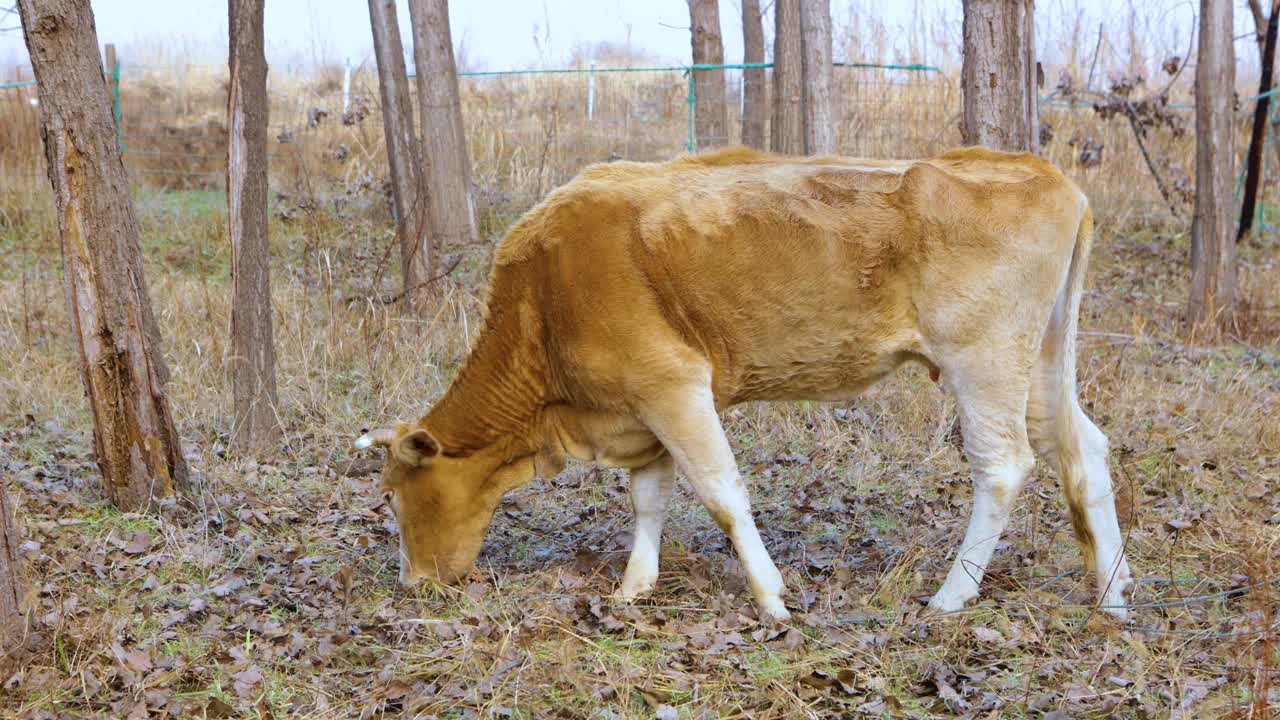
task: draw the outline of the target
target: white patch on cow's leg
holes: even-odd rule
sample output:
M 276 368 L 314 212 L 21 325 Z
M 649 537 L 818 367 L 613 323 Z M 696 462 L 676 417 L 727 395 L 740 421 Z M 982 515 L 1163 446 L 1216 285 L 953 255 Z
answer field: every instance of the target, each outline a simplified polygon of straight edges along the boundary
M 974 504 L 970 521 L 964 538 L 944 583 L 929 603 L 930 610 L 940 612 L 956 611 L 976 595 L 986 568 L 1006 526 L 1017 494 L 1034 466 L 1034 457 L 1027 437 L 1026 422 L 1027 384 L 1018 382 L 1015 378 L 1005 378 L 997 382 L 953 386 L 961 418 L 965 452 L 973 470 Z
M 669 454 L 665 454 L 660 458 L 630 473 L 631 495 L 635 520 L 634 542 L 623 579 L 617 594 L 618 599 L 629 602 L 648 593 L 654 588 L 658 575 L 661 537 L 667 506 L 674 487 L 674 462 Z
M 781 599 L 783 584 L 781 574 L 768 554 L 751 515 L 747 490 L 738 471 L 732 451 L 719 420 L 710 389 L 704 385 L 672 400 L 672 405 L 655 408 L 646 421 L 671 454 L 712 516 L 732 541 L 758 606 L 762 620 L 780 622 L 789 619 L 790 615 Z
M 976 597 L 982 577 L 1008 521 L 1014 499 L 1030 470 L 1030 463 L 1001 466 L 974 472 L 974 503 L 972 513 L 964 539 L 944 583 L 930 601 L 930 608 L 947 613 L 962 608 L 965 602 Z
M 1124 552 L 1124 542 L 1116 514 L 1113 487 L 1107 464 L 1107 438 L 1077 406 L 1075 414 L 1077 431 L 1081 440 L 1081 452 L 1084 467 L 1083 512 L 1079 513 L 1086 522 L 1094 544 L 1094 568 L 1096 575 L 1098 601 L 1105 611 L 1120 618 L 1128 617 L 1124 593 L 1132 583 L 1132 577 Z

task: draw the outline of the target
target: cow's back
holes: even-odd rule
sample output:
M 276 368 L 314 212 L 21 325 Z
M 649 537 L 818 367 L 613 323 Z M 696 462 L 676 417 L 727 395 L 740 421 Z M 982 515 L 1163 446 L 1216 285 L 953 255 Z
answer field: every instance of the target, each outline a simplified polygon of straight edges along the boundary
M 589 169 L 524 218 L 498 252 L 497 265 L 536 262 L 544 285 L 548 334 L 567 382 L 595 396 L 643 391 L 643 385 L 701 358 L 711 362 L 716 397 L 721 404 L 758 399 L 804 398 L 823 399 L 851 396 L 911 355 L 926 353 L 931 333 L 964 332 L 966 298 L 1002 279 L 1004 266 L 1038 262 L 1039 245 L 1023 247 L 1026 223 L 1055 221 L 1056 192 L 1066 198 L 1073 187 L 1049 164 L 1034 158 L 977 150 L 954 151 L 926 161 L 864 161 L 839 158 L 789 159 L 735 150 L 660 164 L 619 164 Z M 944 317 L 941 324 L 921 320 L 921 312 Z M 1045 246 L 1044 257 L 1060 250 Z

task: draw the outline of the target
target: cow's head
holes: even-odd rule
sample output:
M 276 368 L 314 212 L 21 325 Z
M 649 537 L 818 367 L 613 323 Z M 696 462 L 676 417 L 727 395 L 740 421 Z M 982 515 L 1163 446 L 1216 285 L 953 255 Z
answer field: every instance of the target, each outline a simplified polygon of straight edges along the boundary
M 425 428 L 418 424 L 401 424 L 393 429 L 378 429 L 361 436 L 355 443 L 356 448 L 383 446 L 389 448 L 381 483 L 381 493 L 396 516 L 400 533 L 400 581 L 407 586 L 424 579 L 453 584 L 469 573 L 480 550 L 484 536 L 502 495 L 508 490 L 530 480 L 534 474 L 534 462 L 531 456 L 508 462 L 496 449 L 491 448 L 463 455 L 443 449 Z

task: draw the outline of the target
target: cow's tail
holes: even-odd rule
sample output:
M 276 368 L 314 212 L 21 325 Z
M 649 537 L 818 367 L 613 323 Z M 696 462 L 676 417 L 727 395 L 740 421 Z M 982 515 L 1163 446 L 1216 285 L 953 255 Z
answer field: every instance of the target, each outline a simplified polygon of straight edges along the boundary
M 1055 460 L 1077 540 L 1089 567 L 1096 567 L 1096 542 L 1088 515 L 1090 473 L 1106 472 L 1107 439 L 1082 412 L 1077 399 L 1077 341 L 1078 319 L 1093 234 L 1092 214 L 1086 202 L 1078 227 L 1069 267 L 1057 297 L 1042 342 L 1028 405 L 1028 428 L 1039 455 Z

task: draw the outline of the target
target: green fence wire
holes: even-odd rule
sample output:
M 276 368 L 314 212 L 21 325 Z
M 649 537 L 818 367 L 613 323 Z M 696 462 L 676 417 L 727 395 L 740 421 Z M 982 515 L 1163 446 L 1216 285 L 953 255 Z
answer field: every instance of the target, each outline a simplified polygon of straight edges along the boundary
M 531 202 L 587 164 L 615 158 L 653 160 L 698 150 L 696 73 L 723 70 L 730 121 L 729 136 L 710 140 L 717 143 L 736 141 L 741 115 L 732 95 L 742 92 L 743 71 L 772 69 L 772 62 L 631 67 L 589 67 L 459 72 L 468 129 L 487 123 L 486 134 L 468 137 L 473 157 L 492 155 L 475 163 L 482 199 L 493 204 Z M 116 63 L 108 75 L 119 144 L 133 173 L 163 187 L 220 187 L 225 131 L 218 123 L 226 108 L 208 91 L 225 72 L 225 67 L 189 65 L 158 68 Z M 959 110 L 959 92 L 940 67 L 919 63 L 864 63 L 835 63 L 839 153 L 858 156 L 911 156 L 959 143 L 955 120 Z M 293 97 L 271 92 L 272 133 L 280 142 L 271 155 L 273 163 L 301 162 L 303 151 L 322 154 L 349 146 L 380 145 L 380 132 L 341 129 L 331 118 L 323 136 L 291 141 L 286 136 L 306 136 L 313 108 L 334 108 L 336 90 L 315 91 L 316 80 L 276 74 L 269 80 L 283 87 L 313 88 Z M 1277 110 L 1272 106 L 1264 142 L 1264 178 L 1270 178 Z M 1041 108 L 1088 109 L 1093 104 L 1042 96 Z M 36 85 L 32 80 L 0 84 L 0 91 L 18 91 Z M 1280 89 L 1241 98 L 1241 105 L 1280 95 Z M 1258 202 L 1256 225 L 1267 228 L 1267 204 Z M 376 76 L 365 75 L 365 94 L 376 98 Z M 566 76 L 583 76 L 583 84 L 551 80 Z M 1169 106 L 1185 112 L 1194 105 L 1178 102 Z M 540 145 L 545 161 L 530 162 Z M 1112 146 L 1108 154 L 1130 151 L 1124 146 Z M 188 71 L 199 78 L 186 88 Z M 38 157 L 38 135 L 31 141 Z M 933 90 L 916 92 L 931 82 Z

